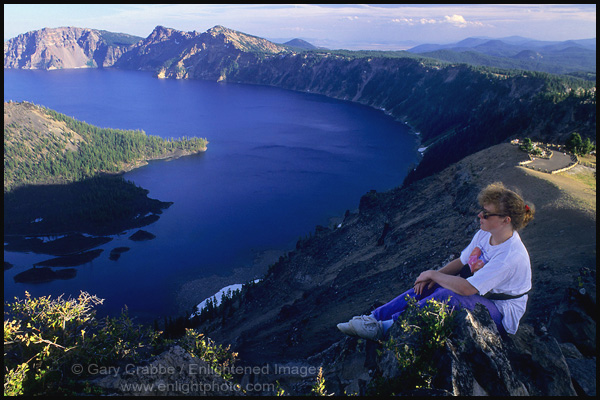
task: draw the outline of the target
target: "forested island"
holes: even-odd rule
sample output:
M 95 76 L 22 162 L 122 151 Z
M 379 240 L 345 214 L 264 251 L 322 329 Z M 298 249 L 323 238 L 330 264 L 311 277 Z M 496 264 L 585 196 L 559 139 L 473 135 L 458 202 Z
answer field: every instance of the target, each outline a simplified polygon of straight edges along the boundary
M 126 230 L 145 226 L 157 220 L 164 209 L 173 203 L 148 198 L 148 191 L 123 178 L 121 173 L 144 164 L 149 160 L 173 158 L 205 151 L 208 143 L 204 138 L 186 137 L 178 139 L 165 139 L 147 134 L 139 130 L 123 130 L 97 127 L 29 102 L 4 102 L 4 227 L 5 249 L 11 251 L 31 251 L 44 254 L 73 256 L 111 240 L 111 238 L 87 237 L 80 233 L 97 236 L 116 234 Z M 35 236 L 67 235 L 61 238 L 45 242 Z
M 25 184 L 41 184 L 74 182 L 103 173 L 113 174 L 130 170 L 150 160 L 174 157 L 206 151 L 208 141 L 204 138 L 188 137 L 164 139 L 158 136 L 148 135 L 143 130 L 124 130 L 98 127 L 86 123 L 44 107 L 27 102 L 4 102 L 4 189 L 5 193 Z

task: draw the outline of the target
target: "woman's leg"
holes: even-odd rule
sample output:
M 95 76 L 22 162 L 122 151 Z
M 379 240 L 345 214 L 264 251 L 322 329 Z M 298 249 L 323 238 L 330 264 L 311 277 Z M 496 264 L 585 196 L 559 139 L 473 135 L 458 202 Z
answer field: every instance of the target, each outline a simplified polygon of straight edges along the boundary
M 433 294 L 436 289 L 441 287 L 437 284 L 430 289 L 425 289 L 421 295 L 417 295 L 412 288 L 384 305 L 379 307 L 372 312 L 373 317 L 379 321 L 384 321 L 392 319 L 396 319 L 398 315 L 403 312 L 407 305 L 406 295 L 419 301 Z
M 463 296 L 457 294 L 451 290 L 440 287 L 438 287 L 431 295 L 417 302 L 419 307 L 424 307 L 429 299 L 434 299 L 438 301 L 448 301 L 448 305 L 452 307 L 463 308 L 473 311 L 477 303 L 484 305 L 488 310 L 500 333 L 504 333 L 505 330 L 502 324 L 502 315 L 494 303 L 490 300 L 479 295 Z M 393 316 L 394 320 L 398 318 L 399 314 Z
M 448 301 L 448 306 L 464 308 L 473 311 L 477 303 L 483 304 L 488 310 L 498 329 L 501 333 L 505 331 L 502 322 L 502 315 L 499 311 L 494 303 L 490 300 L 478 295 L 466 296 L 461 296 L 450 290 L 443 288 L 436 284 L 433 288 L 426 290 L 420 295 L 416 295 L 413 289 L 410 289 L 386 304 L 374 310 L 372 314 L 376 320 L 381 321 L 395 320 L 399 317 L 406 307 L 408 303 L 406 299 L 406 295 L 416 298 L 418 302 L 417 305 L 421 308 L 426 305 L 428 300 L 433 299 L 439 301 Z

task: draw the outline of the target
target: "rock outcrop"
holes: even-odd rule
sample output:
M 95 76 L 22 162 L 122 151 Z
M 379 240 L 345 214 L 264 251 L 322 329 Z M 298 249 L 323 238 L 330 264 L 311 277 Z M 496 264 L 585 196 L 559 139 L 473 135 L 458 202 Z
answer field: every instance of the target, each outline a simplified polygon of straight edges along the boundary
M 117 368 L 106 376 L 95 379 L 92 383 L 110 393 L 132 396 L 169 396 L 173 395 L 200 396 L 234 396 L 243 394 L 239 387 L 233 383 L 224 379 L 213 370 L 207 362 L 193 357 L 182 348 L 177 345 L 155 357 L 149 362 L 136 365 L 129 364 L 121 368 Z
M 596 395 L 595 356 L 582 356 L 574 343 L 560 343 L 545 327 L 522 324 L 515 335 L 500 334 L 485 307 L 477 305 L 473 311 L 463 309 L 454 311 L 447 340 L 425 359 L 415 364 L 400 365 L 397 350 L 407 346 L 419 353 L 432 343 L 422 341 L 423 330 L 406 330 L 399 321 L 393 325 L 384 339 L 379 342 L 343 336 L 326 349 L 303 360 L 274 362 L 257 365 L 235 366 L 231 371 L 238 371 L 232 380 L 224 380 L 204 361 L 192 356 L 179 346 L 175 346 L 148 361 L 108 371 L 89 383 L 103 389 L 106 394 L 138 395 L 272 395 L 279 393 L 290 395 L 309 395 L 314 391 L 319 375 L 323 377 L 321 393 L 336 395 L 382 396 L 387 395 L 416 396 L 554 396 Z M 426 385 L 420 386 L 424 376 Z M 595 339 L 595 334 L 585 339 Z
M 110 67 L 141 38 L 124 34 L 116 34 L 93 29 L 70 27 L 61 27 L 59 28 L 47 28 L 22 34 L 4 43 L 4 68 L 35 69 L 60 69 Z
M 273 43 L 267 40 L 239 32 L 220 26 L 216 26 L 203 33 L 194 32 L 184 32 L 158 25 L 151 34 L 133 50 L 122 57 L 115 65 L 119 68 L 149 70 L 155 72 L 159 78 L 191 79 L 225 80 L 229 72 L 256 62 L 266 55 L 289 52 L 285 47 Z
M 572 383 L 569 367 L 556 339 L 547 333 L 535 331 L 532 326 L 524 324 L 515 336 L 501 337 L 486 308 L 478 305 L 474 311 L 462 310 L 455 313 L 456 325 L 445 346 L 439 353 L 434 362 L 434 373 L 431 379 L 431 387 L 406 389 L 412 385 L 403 374 L 394 355 L 380 344 L 348 337 L 341 340 L 323 352 L 309 359 L 310 363 L 325 365 L 324 374 L 328 392 L 339 394 L 372 394 L 381 390 L 393 390 L 395 383 L 398 390 L 394 394 L 407 395 L 447 395 L 470 396 L 482 395 L 501 396 L 572 396 L 577 394 Z M 390 328 L 389 337 L 405 339 L 399 345 L 410 342 L 402 332 L 399 323 Z
M 384 341 L 377 342 L 350 337 L 344 337 L 323 351 L 301 361 L 263 365 L 259 370 L 271 372 L 266 374 L 247 374 L 240 378 L 242 382 L 270 388 L 275 382 L 287 393 L 295 395 L 307 395 L 315 385 L 318 370 L 322 368 L 326 393 L 337 395 L 352 395 L 369 396 L 373 395 L 436 396 L 558 396 L 595 395 L 595 357 L 583 357 L 572 343 L 559 343 L 545 328 L 537 329 L 528 324 L 522 324 L 516 335 L 500 335 L 486 308 L 479 305 L 472 311 L 464 310 L 454 311 L 454 327 L 444 346 L 435 353 L 426 372 L 430 379 L 428 387 L 418 387 L 415 370 L 402 368 L 388 343 L 392 339 L 396 341 L 395 346 L 416 348 L 420 332 L 405 333 L 399 322 L 393 325 Z M 283 371 L 297 371 L 291 374 L 280 373 Z

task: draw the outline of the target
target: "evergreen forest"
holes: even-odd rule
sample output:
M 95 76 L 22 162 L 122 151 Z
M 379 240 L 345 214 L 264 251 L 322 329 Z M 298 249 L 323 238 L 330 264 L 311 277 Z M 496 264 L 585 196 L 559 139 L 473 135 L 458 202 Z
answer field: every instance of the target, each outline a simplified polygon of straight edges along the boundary
M 142 130 L 123 130 L 97 127 L 70 117 L 47 108 L 27 103 L 16 103 L 17 107 L 22 106 L 38 112 L 44 116 L 45 126 L 52 125 L 61 126 L 62 134 L 47 130 L 35 128 L 36 125 L 14 120 L 6 124 L 6 102 L 5 105 L 4 148 L 4 189 L 5 193 L 25 184 L 40 184 L 73 182 L 94 176 L 100 173 L 117 173 L 131 168 L 137 163 L 146 160 L 165 158 L 207 150 L 207 139 L 195 137 L 170 138 L 165 139 L 158 136 L 148 135 Z

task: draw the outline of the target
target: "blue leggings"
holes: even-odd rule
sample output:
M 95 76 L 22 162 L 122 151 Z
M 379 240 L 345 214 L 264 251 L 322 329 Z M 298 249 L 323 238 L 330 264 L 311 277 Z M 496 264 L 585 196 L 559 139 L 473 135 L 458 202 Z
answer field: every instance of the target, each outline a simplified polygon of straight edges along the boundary
M 457 294 L 436 284 L 432 289 L 424 289 L 422 295 L 417 295 L 412 288 L 386 304 L 374 310 L 372 314 L 378 321 L 396 320 L 407 306 L 406 296 L 414 297 L 418 301 L 417 305 L 422 308 L 430 298 L 439 301 L 446 301 L 449 297 L 448 305 L 452 307 L 461 308 L 465 308 L 472 311 L 477 303 L 483 304 L 488 310 L 500 333 L 506 332 L 502 324 L 502 315 L 494 303 L 490 300 L 479 295 L 463 296 Z

